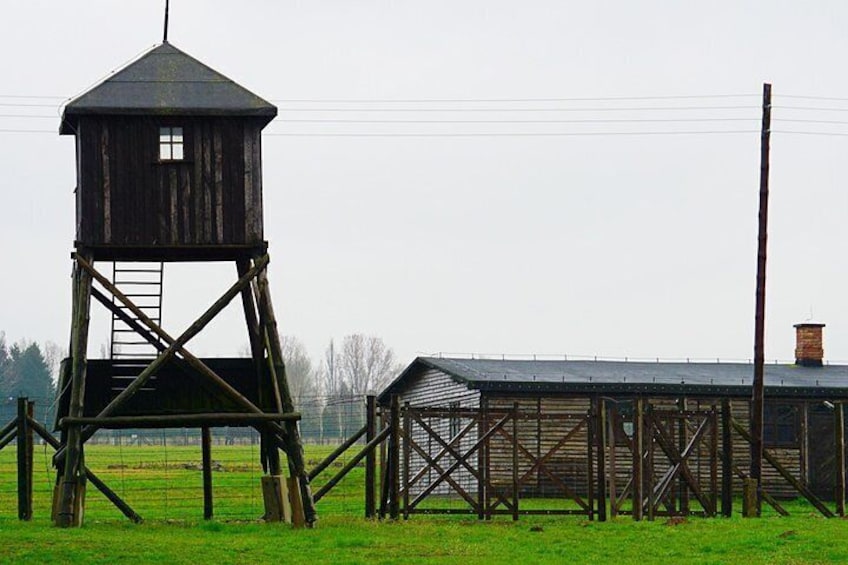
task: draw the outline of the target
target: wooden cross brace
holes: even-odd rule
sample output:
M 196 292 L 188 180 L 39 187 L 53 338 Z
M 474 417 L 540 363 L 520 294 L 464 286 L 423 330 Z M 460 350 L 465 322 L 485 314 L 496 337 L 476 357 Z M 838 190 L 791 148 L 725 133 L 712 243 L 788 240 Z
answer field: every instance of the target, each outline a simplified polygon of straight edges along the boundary
M 508 414 L 495 423 L 493 427 L 491 428 L 472 445 L 467 452 L 463 454 L 440 476 L 434 481 L 409 504 L 412 509 L 423 500 L 448 476 L 461 465 L 465 464 L 466 460 L 483 445 L 486 441 L 506 424 L 514 415 Z
M 657 419 L 653 419 L 654 436 L 661 449 L 672 463 L 672 467 L 667 471 L 654 489 L 654 499 L 659 501 L 663 498 L 670 487 L 674 478 L 678 476 L 682 476 L 686 484 L 704 508 L 713 511 L 711 502 L 704 496 L 699 484 L 692 474 L 688 466 L 688 461 L 695 448 L 704 436 L 710 422 L 709 418 L 704 418 L 684 449 L 680 452 L 675 446 L 673 440 Z
M 408 433 L 405 438 L 409 443 L 410 447 L 420 455 L 426 464 L 416 474 L 402 490 L 408 490 L 416 483 L 432 468 L 463 498 L 469 503 L 472 508 L 477 509 L 477 502 L 451 477 L 445 471 L 439 462 L 445 455 L 450 454 L 459 461 L 462 455 L 452 446 L 459 444 L 465 435 L 477 425 L 477 419 L 473 420 L 448 443 L 417 415 L 413 414 L 412 418 L 428 435 L 428 437 L 434 439 L 442 448 L 438 454 L 432 456 L 420 447 Z M 481 478 L 476 469 L 464 460 L 463 465 L 472 476 L 479 481 Z
M 515 438 L 505 430 L 501 429 L 498 433 L 511 443 L 514 442 L 517 448 L 531 463 L 531 467 L 518 481 L 519 485 L 532 475 L 533 470 L 537 469 L 546 475 L 561 488 L 566 495 L 577 503 L 584 510 L 589 510 L 589 505 L 572 489 L 558 476 L 549 469 L 546 464 L 547 459 L 578 431 L 579 431 L 588 420 L 584 419 L 574 428 L 553 448 L 543 458 L 538 458 Z
M 160 351 L 159 356 L 151 363 L 119 394 L 95 417 L 104 418 L 112 415 L 125 405 L 164 364 L 179 353 L 186 362 L 201 375 L 219 387 L 226 396 L 248 412 L 256 414 L 263 414 L 262 410 L 247 399 L 184 347 L 187 342 L 195 336 L 263 271 L 268 263 L 269 257 L 265 255 L 257 259 L 252 267 L 246 272 L 208 309 L 181 335 L 175 339 L 151 319 L 136 305 L 80 255 L 76 253 L 75 258 L 79 267 L 86 271 L 122 304 L 135 315 L 146 328 L 131 319 L 98 290 L 92 288 L 92 296 L 107 308 L 127 322 Z M 280 444 L 284 446 L 285 430 L 277 422 L 269 422 L 265 424 L 278 438 Z M 90 425 L 82 430 L 82 442 L 88 439 L 97 431 L 98 426 Z M 54 457 L 54 462 L 63 460 L 65 449 L 60 449 Z M 162 342 L 169 344 L 166 348 Z

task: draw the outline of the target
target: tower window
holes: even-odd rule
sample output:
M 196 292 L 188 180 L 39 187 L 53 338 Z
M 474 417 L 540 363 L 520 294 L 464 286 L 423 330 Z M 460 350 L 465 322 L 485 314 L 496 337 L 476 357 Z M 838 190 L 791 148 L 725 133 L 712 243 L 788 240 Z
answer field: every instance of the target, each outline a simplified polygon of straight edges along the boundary
M 184 160 L 184 139 L 182 127 L 159 127 L 159 157 L 160 161 Z

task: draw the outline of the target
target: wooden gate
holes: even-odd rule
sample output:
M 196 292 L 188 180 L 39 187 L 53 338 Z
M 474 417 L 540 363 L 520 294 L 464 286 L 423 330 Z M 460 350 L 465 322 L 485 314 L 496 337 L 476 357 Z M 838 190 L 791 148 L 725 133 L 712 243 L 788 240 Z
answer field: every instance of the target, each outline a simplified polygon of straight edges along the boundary
M 715 516 L 717 511 L 718 490 L 718 417 L 715 409 L 694 411 L 684 410 L 651 410 L 646 413 L 647 445 L 647 492 L 643 505 L 649 518 L 653 516 L 690 515 Z M 694 501 L 701 508 L 695 509 L 690 506 Z
M 423 408 L 403 407 L 402 511 L 405 517 L 415 513 L 474 514 L 484 520 L 496 515 L 509 515 L 516 519 L 522 514 L 575 514 L 593 517 L 596 505 L 593 480 L 594 417 L 588 412 L 580 414 L 545 414 L 521 411 L 516 403 L 512 410 L 481 408 Z
M 608 441 L 609 493 L 611 515 L 629 514 L 638 520 L 644 517 L 686 515 L 716 516 L 719 491 L 718 413 L 714 408 L 707 410 L 683 410 L 646 408 L 643 400 L 637 399 L 631 402 L 610 402 Z

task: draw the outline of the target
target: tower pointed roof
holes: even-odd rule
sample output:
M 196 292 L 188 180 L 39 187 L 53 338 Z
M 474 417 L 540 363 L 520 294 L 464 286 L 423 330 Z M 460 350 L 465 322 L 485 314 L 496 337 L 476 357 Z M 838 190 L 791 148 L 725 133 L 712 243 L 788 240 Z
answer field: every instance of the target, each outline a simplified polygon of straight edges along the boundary
M 60 130 L 61 134 L 73 134 L 79 116 L 90 115 L 134 115 L 235 116 L 264 118 L 265 123 L 269 122 L 278 114 L 275 106 L 167 42 L 163 42 L 124 67 L 116 71 L 99 84 L 69 102 L 64 109 Z

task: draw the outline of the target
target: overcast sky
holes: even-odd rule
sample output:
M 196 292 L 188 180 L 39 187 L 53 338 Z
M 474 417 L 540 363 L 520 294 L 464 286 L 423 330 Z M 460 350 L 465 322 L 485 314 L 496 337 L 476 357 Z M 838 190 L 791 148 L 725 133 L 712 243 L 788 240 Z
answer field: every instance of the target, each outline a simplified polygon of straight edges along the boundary
M 759 160 L 759 125 L 762 82 L 774 83 L 766 357 L 792 359 L 795 323 L 813 316 L 826 324 L 825 357 L 848 361 L 848 192 L 839 175 L 848 152 L 848 137 L 787 132 L 848 133 L 848 123 L 847 2 L 512 1 L 275 1 L 172 0 L 170 42 L 279 106 L 281 116 L 267 127 L 263 145 L 266 236 L 270 243 L 272 292 L 283 332 L 300 337 L 316 358 L 330 339 L 357 332 L 381 336 L 406 363 L 416 355 L 441 352 L 536 353 L 633 357 L 746 359 L 752 357 Z M 4 1 L 0 61 L 0 236 L 3 240 L 0 324 L 8 339 L 68 342 L 75 175 L 73 138 L 56 134 L 62 99 L 81 92 L 161 40 L 163 1 Z M 168 265 L 164 323 L 177 335 L 235 279 L 233 266 Z M 235 355 L 247 343 L 238 303 L 191 346 L 199 355 Z M 91 334 L 92 352 L 109 339 L 106 317 L 98 313 Z M 640 134 L 670 131 L 735 133 Z

